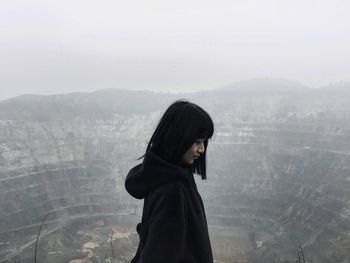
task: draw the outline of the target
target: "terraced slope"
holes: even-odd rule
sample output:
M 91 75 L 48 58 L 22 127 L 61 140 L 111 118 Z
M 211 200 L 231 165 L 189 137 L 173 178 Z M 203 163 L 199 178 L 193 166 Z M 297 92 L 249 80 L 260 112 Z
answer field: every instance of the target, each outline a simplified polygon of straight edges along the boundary
M 335 263 L 350 261 L 350 159 L 350 93 L 344 85 L 312 90 L 297 83 L 279 80 L 252 80 L 209 92 L 187 94 L 186 97 L 200 104 L 212 114 L 216 127 L 216 133 L 208 148 L 208 181 L 197 181 L 205 203 L 216 262 L 295 262 L 298 246 L 302 245 L 308 262 Z M 123 184 L 126 173 L 143 153 L 148 139 L 164 107 L 171 101 L 183 96 L 114 90 L 108 90 L 95 93 L 48 96 L 26 96 L 0 102 L 0 262 L 25 262 L 33 259 L 35 242 L 39 227 L 45 215 L 50 214 L 44 224 L 39 243 L 38 258 L 43 262 L 106 262 L 114 258 L 116 262 L 128 262 L 136 250 L 138 239 L 134 227 L 141 217 L 142 201 L 132 200 L 125 191 Z

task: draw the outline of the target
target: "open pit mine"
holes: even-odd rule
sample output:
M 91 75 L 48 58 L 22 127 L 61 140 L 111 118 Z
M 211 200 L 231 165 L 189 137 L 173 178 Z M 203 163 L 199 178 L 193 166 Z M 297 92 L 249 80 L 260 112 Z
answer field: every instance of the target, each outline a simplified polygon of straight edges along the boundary
M 124 179 L 129 169 L 140 161 L 149 138 L 161 114 L 173 100 L 186 98 L 200 105 L 210 113 L 215 123 L 215 134 L 208 147 L 208 179 L 203 181 L 198 177 L 196 181 L 205 204 L 215 263 L 239 263 L 303 262 L 298 251 L 302 250 L 306 263 L 345 263 L 350 261 L 350 85 L 343 84 L 317 89 L 310 89 L 296 82 L 271 79 L 256 79 L 210 91 L 174 95 L 142 91 L 103 90 L 92 93 L 77 93 L 48 96 L 24 95 L 0 102 L 0 263 L 21 262 L 77 263 L 88 262 L 131 262 L 139 241 L 135 228 L 141 217 L 143 202 L 130 197 L 124 188 Z

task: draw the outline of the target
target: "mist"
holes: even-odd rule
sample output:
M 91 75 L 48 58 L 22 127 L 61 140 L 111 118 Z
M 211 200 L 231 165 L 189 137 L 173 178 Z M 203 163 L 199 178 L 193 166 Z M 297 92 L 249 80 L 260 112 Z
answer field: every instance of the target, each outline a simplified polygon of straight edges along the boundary
M 208 180 L 195 179 L 204 202 L 215 263 L 244 262 L 260 263 L 283 262 L 302 262 L 300 252 L 304 253 L 307 262 L 335 263 L 350 262 L 350 179 L 349 175 L 350 137 L 350 22 L 348 1 L 249 1 L 178 1 L 171 3 L 160 1 L 72 1 L 16 0 L 3 3 L 0 12 L 1 33 L 0 38 L 0 78 L 2 82 L 0 97 L 0 262 L 32 262 L 35 250 L 41 262 L 131 262 L 139 243 L 139 236 L 135 228 L 142 218 L 142 201 L 132 198 L 124 188 L 125 177 L 132 166 L 140 163 L 149 139 L 166 107 L 177 99 L 188 99 L 207 110 L 214 122 L 215 132 L 207 148 Z
M 350 7 L 348 1 L 246 1 L 178 1 L 174 3 L 165 3 L 161 1 L 134 2 L 110 1 L 6 1 L 0 11 L 0 21 L 3 26 L 0 38 L 1 47 L 0 76 L 2 83 L 0 100 L 23 94 L 51 94 L 81 91 L 91 91 L 109 88 L 118 88 L 172 92 L 186 92 L 213 89 L 243 80 L 261 77 L 280 78 L 294 80 L 313 88 L 325 86 L 335 82 L 349 81 L 348 72 L 350 65 L 350 19 L 347 13 Z

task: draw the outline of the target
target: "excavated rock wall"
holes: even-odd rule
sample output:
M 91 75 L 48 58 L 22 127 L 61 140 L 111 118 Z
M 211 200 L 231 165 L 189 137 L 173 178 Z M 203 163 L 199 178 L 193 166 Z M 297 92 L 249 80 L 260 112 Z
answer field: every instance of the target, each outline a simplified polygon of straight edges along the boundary
M 310 91 L 299 93 L 241 93 L 223 90 L 210 93 L 188 94 L 188 98 L 196 102 L 211 113 L 215 123 L 216 132 L 208 147 L 208 181 L 196 180 L 205 203 L 214 255 L 217 262 L 295 262 L 299 245 L 303 248 L 308 262 L 335 263 L 350 261 L 349 251 L 350 247 L 350 96 Z M 36 110 L 34 115 L 17 100 L 14 108 L 10 102 L 1 105 L 0 143 L 0 262 L 24 262 L 33 260 L 34 247 L 39 228 L 45 216 L 49 214 L 43 225 L 38 249 L 39 262 L 107 262 L 113 259 L 117 262 L 129 262 L 136 249 L 138 238 L 134 228 L 141 218 L 142 201 L 132 199 L 124 190 L 124 180 L 127 172 L 144 152 L 148 140 L 164 107 L 153 106 L 149 109 L 143 109 L 142 99 L 138 98 L 138 111 L 132 113 L 122 112 L 103 104 L 103 115 L 89 113 L 96 111 L 87 107 L 89 114 L 59 105 L 55 97 L 57 112 L 52 107 L 45 111 L 46 117 L 38 118 L 40 112 Z M 168 97 L 164 101 L 175 100 L 178 96 Z M 129 99 L 132 103 L 136 91 Z

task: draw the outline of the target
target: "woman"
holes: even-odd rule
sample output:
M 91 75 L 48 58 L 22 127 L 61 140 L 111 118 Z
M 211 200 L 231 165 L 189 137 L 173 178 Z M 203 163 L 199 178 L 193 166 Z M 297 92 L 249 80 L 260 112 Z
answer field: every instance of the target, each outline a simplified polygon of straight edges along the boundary
M 148 144 L 142 163 L 131 169 L 126 178 L 125 186 L 130 195 L 138 199 L 144 199 L 142 221 L 137 226 L 137 231 L 140 237 L 140 242 L 136 254 L 131 263 L 213 263 L 212 253 L 203 203 L 196 186 L 193 173 L 201 175 L 202 179 L 206 179 L 206 150 L 208 143 L 214 132 L 214 125 L 208 113 L 195 104 L 185 101 L 175 101 L 166 111 L 161 119 Z

